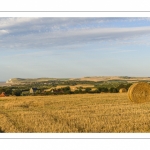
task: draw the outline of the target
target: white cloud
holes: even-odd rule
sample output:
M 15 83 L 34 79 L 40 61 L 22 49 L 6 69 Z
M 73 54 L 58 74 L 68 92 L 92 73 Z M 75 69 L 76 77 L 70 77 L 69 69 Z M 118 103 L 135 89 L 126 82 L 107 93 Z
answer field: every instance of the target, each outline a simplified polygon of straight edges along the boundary
M 0 35 L 1 35 L 9 33 L 9 31 L 7 30 L 0 30 Z
M 120 51 L 115 51 L 109 53 L 126 53 L 136 51 L 138 50 L 118 50 Z
M 19 18 L 0 18 L 0 28 L 9 27 L 23 23 L 31 22 L 32 21 L 37 19 L 39 18 L 30 18 L 23 17 Z
M 9 33 L 9 36 L 5 36 L 0 44 L 1 48 L 22 49 L 41 49 L 58 48 L 69 47 L 73 46 L 78 45 L 78 47 L 92 42 L 103 43 L 101 42 L 109 43 L 113 44 L 115 42 L 119 44 L 140 44 L 149 43 L 150 27 L 142 27 L 118 28 L 120 27 L 109 28 L 98 26 L 97 25 L 105 22 L 109 22 L 115 20 L 132 21 L 140 19 L 148 19 L 146 18 L 0 18 L 0 28 L 2 28 L 0 31 L 1 38 L 4 34 Z M 148 37 L 144 40 L 145 35 Z M 141 38 L 140 40 L 139 42 L 139 38 Z
M 5 41 L 1 42 L 0 46 L 7 48 L 30 49 L 32 48 L 36 49 L 37 48 L 52 48 L 56 47 L 76 45 L 80 45 L 93 42 L 116 42 L 121 44 L 132 43 L 136 44 L 138 42 L 139 44 L 139 40 L 136 40 L 140 38 L 141 38 L 140 44 L 141 42 L 141 44 L 149 41 L 149 38 L 143 40 L 141 37 L 144 37 L 146 35 L 150 35 L 150 27 L 140 27 L 136 28 L 107 28 L 87 29 L 80 29 L 64 31 L 59 31 L 48 33 L 50 32 L 38 33 L 30 33 L 23 35 L 11 36 L 5 37 Z M 8 33 L 8 31 L 2 30 L 0 30 L 0 34 L 4 34 Z

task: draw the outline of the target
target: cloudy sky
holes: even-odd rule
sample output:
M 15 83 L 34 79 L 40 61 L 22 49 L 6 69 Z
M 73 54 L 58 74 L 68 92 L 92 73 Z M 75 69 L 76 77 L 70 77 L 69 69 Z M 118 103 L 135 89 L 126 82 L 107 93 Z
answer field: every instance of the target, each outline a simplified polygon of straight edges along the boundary
M 0 76 L 0 81 L 4 81 L 13 78 L 29 78 L 50 77 L 65 78 L 91 76 L 150 76 L 150 58 L 149 60 L 150 52 L 150 18 L 98 18 L 66 18 L 62 17 L 60 18 L 56 17 L 48 18 L 23 18 L 0 18 L 0 69 L 1 67 Z

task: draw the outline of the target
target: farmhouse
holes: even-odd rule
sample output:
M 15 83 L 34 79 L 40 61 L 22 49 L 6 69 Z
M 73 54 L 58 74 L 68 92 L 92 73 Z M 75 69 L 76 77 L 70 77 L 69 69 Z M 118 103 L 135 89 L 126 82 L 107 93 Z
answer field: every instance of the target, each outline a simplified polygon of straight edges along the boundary
M 2 92 L 0 95 L 0 97 L 5 97 L 5 95 L 6 97 L 5 92 Z
M 30 88 L 30 92 L 29 90 L 30 94 L 33 94 L 39 91 L 37 88 Z

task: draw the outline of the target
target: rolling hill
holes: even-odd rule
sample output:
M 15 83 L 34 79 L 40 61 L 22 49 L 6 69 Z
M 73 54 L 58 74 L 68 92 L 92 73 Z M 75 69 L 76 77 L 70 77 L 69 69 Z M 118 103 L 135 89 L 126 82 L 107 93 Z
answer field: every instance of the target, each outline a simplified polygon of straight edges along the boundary
M 43 82 L 58 81 L 91 81 L 95 82 L 104 81 L 126 81 L 130 83 L 140 81 L 145 81 L 150 82 L 150 77 L 136 77 L 120 76 L 95 76 L 93 77 L 74 78 L 13 78 L 6 81 L 6 83 L 11 84 L 21 84 L 30 83 Z

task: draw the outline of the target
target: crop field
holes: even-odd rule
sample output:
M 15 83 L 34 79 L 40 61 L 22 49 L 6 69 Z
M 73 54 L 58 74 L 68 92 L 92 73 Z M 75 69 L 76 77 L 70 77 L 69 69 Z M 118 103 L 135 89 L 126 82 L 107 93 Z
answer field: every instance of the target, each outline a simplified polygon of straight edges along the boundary
M 127 93 L 103 93 L 99 94 L 84 94 L 64 95 L 42 96 L 30 96 L 22 97 L 24 96 L 16 97 L 0 97 L 0 132 L 7 133 L 82 133 L 80 132 L 89 133 L 128 133 L 139 132 L 137 133 L 146 132 L 150 132 L 150 103 L 145 103 L 137 104 L 133 103 L 128 100 Z
M 70 86 L 70 88 L 75 88 L 73 87 L 77 88 L 81 87 L 86 88 L 88 87 L 93 88 L 95 86 L 91 84 L 77 84 L 79 85 Z M 64 85 L 62 86 L 58 86 L 55 88 L 62 88 L 70 85 Z

